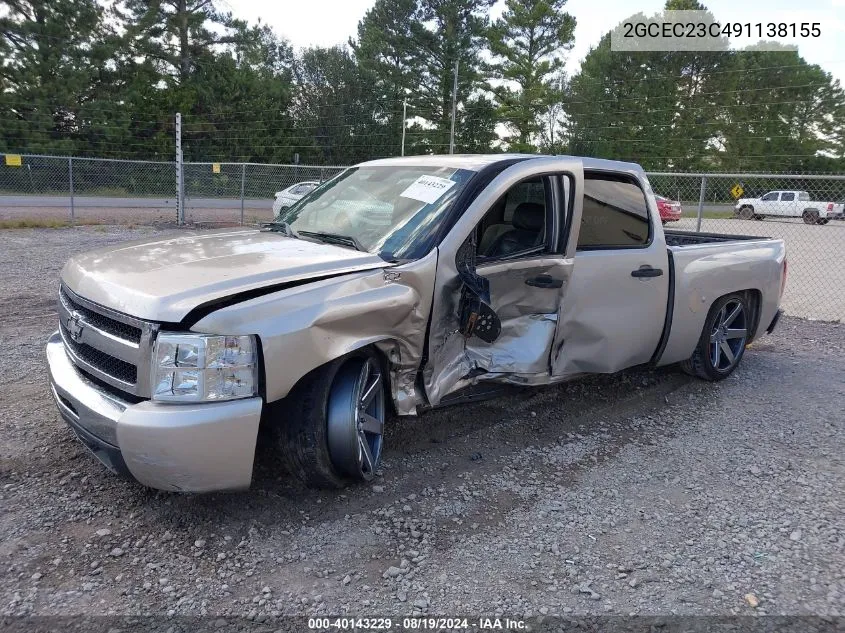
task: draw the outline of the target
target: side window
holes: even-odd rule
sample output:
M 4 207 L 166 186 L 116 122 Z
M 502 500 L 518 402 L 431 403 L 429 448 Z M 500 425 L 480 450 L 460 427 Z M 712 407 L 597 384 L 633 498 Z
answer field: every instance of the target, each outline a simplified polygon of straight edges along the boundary
M 766 194 L 761 198 L 761 201 L 777 201 L 779 193 L 777 192 L 770 192 Z
M 783 192 L 781 195 L 781 201 L 794 201 L 795 199 L 795 193 L 793 192 Z
M 524 253 L 534 253 L 542 250 L 546 243 L 546 226 L 547 208 L 551 203 L 552 198 L 550 180 L 545 177 L 537 177 L 516 184 L 490 208 L 477 227 L 478 253 L 479 257 L 494 259 L 502 258 Z
M 804 191 L 800 192 L 799 191 L 798 199 L 802 201 L 810 201 L 810 197 L 808 193 Z
M 583 209 L 577 248 L 581 249 L 600 248 L 627 248 L 646 247 L 650 242 L 650 227 L 648 209 L 644 192 L 635 182 L 624 176 L 609 174 L 585 174 Z

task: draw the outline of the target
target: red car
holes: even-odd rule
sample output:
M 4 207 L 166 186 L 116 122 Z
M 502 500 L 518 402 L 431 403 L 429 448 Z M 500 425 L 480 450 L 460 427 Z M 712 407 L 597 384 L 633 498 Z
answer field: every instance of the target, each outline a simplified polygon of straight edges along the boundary
M 681 219 L 682 209 L 680 202 L 668 199 L 661 196 L 655 195 L 657 206 L 661 220 L 664 225 L 668 222 L 675 222 Z

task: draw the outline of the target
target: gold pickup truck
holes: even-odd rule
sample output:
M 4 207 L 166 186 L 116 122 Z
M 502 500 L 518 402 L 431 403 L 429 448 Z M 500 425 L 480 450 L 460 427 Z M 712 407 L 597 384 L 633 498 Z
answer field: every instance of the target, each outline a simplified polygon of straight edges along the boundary
M 155 489 L 198 492 L 249 487 L 260 424 L 266 425 L 291 471 L 312 486 L 335 487 L 371 479 L 378 470 L 389 413 L 406 416 L 473 397 L 503 385 L 542 386 L 590 373 L 611 373 L 633 366 L 674 364 L 706 380 L 724 379 L 739 365 L 747 343 L 776 326 L 786 274 L 783 240 L 663 230 L 648 179 L 639 165 L 587 158 L 512 155 L 404 157 L 362 163 L 325 182 L 265 227 L 215 230 L 120 244 L 72 258 L 62 270 L 59 292 L 59 329 L 46 344 L 51 385 L 61 415 L 90 450 L 108 467 Z

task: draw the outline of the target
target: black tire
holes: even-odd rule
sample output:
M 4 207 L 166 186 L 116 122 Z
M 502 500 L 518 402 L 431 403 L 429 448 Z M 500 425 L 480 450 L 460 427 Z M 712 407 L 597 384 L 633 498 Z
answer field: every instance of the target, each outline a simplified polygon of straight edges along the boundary
M 273 427 L 279 448 L 290 472 L 308 486 L 314 488 L 338 489 L 366 478 L 357 476 L 341 464 L 336 464 L 332 459 L 328 423 L 329 401 L 337 380 L 341 380 L 355 366 L 370 361 L 380 364 L 379 360 L 371 350 L 360 350 L 319 367 L 302 378 L 278 407 L 274 414 Z M 376 469 L 380 460 L 380 449 L 376 458 Z
M 802 218 L 805 224 L 814 225 L 819 223 L 819 212 L 814 209 L 806 209 L 802 214 Z
M 765 215 L 755 214 L 754 219 L 758 221 L 761 221 L 765 219 Z
M 738 218 L 745 220 L 749 220 L 753 219 L 754 215 L 754 210 L 752 206 L 742 206 L 738 212 Z
M 746 295 L 742 293 L 735 293 L 719 298 L 712 306 L 705 321 L 701 336 L 691 357 L 681 363 L 682 369 L 689 374 L 710 381 L 718 381 L 728 377 L 738 366 L 743 356 L 751 327 L 751 312 Z M 727 325 L 736 327 L 724 329 L 731 334 L 731 338 L 722 338 L 724 317 L 730 317 L 729 311 L 737 306 L 741 306 L 741 313 L 733 318 Z M 733 336 L 737 330 L 744 330 L 744 336 Z M 724 345 L 731 351 L 731 359 L 727 354 Z M 741 325 L 738 321 L 741 314 L 742 320 Z
M 827 218 L 823 218 L 818 221 L 819 226 L 820 225 L 825 225 L 829 223 L 829 219 Z

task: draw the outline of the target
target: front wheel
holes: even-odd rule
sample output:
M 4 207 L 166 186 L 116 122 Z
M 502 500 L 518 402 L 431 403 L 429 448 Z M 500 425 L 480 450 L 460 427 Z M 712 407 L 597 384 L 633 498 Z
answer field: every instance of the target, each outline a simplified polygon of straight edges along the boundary
M 687 373 L 709 381 L 716 381 L 724 379 L 736 369 L 744 353 L 750 327 L 750 313 L 745 296 L 741 294 L 732 294 L 721 298 L 715 302 L 708 314 L 701 336 L 695 350 L 689 360 L 683 362 L 682 367 Z
M 313 371 L 303 378 L 285 399 L 274 425 L 281 449 L 290 471 L 308 486 L 319 488 L 338 488 L 354 482 L 369 481 L 375 476 L 381 460 L 386 405 L 383 373 L 379 359 L 372 351 L 362 350 L 327 364 Z
M 753 207 L 749 206 L 743 206 L 738 213 L 738 218 L 745 220 L 751 220 L 754 216 L 754 211 Z

